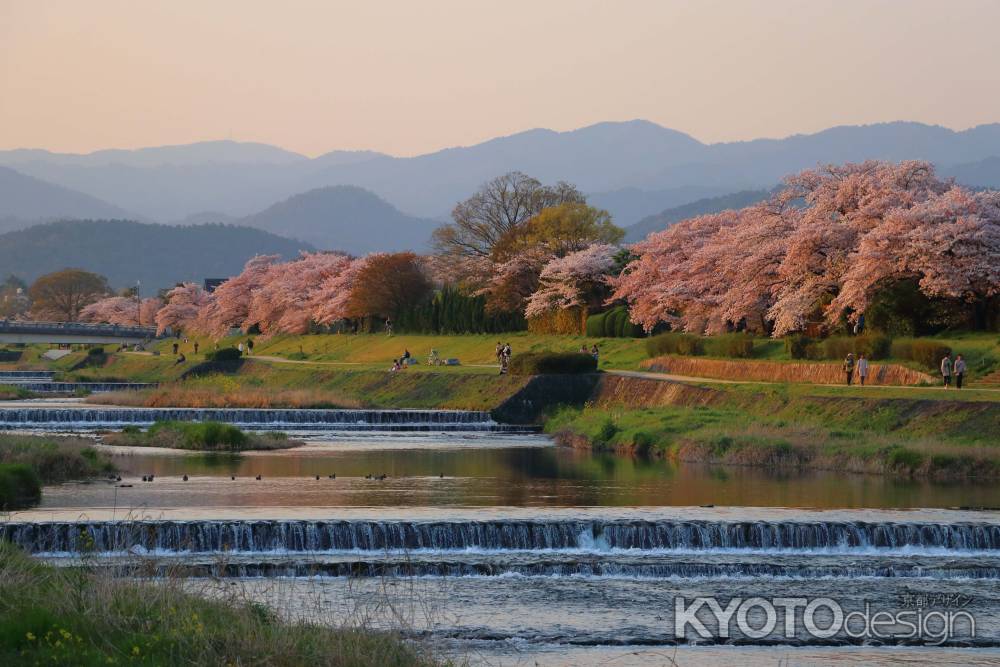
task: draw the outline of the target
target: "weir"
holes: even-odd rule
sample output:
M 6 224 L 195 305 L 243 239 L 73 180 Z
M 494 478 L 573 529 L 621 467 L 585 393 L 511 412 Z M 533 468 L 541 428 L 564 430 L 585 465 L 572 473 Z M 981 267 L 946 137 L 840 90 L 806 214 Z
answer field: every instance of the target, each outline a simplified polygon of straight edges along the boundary
M 161 553 L 265 553 L 411 550 L 616 550 L 821 550 L 838 551 L 890 550 L 914 548 L 966 551 L 1000 551 L 1000 525 L 984 523 L 916 523 L 814 522 L 786 521 L 779 522 L 554 520 L 550 521 L 384 521 L 222 520 L 218 521 L 177 521 L 8 523 L 0 525 L 0 536 L 33 553 L 125 552 L 133 549 Z
M 30 379 L 37 379 L 47 381 L 51 381 L 55 374 L 55 371 L 18 370 L 14 371 L 5 370 L 0 372 L 0 384 L 7 380 Z
M 216 421 L 251 427 L 310 428 L 355 431 L 471 431 L 522 432 L 523 428 L 505 426 L 494 421 L 488 412 L 447 410 L 376 410 L 354 409 L 241 409 L 219 408 L 114 408 L 110 407 L 66 408 L 37 407 L 0 408 L 0 427 L 25 428 L 110 428 L 127 425 L 150 425 L 158 421 Z
M 158 386 L 153 383 L 90 382 L 54 382 L 49 379 L 40 379 L 36 378 L 7 381 L 0 378 L 0 384 L 22 388 L 35 393 L 73 393 L 79 391 L 85 391 L 93 393 L 102 393 L 116 391 L 135 391 Z

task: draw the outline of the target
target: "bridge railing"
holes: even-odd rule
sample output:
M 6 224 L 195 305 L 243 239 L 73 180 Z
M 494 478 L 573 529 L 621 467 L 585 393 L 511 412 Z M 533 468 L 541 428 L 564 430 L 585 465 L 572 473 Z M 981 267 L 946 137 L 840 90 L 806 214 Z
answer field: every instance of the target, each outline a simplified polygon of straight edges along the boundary
M 129 326 L 72 322 L 52 322 L 0 320 L 0 333 L 23 334 L 63 334 L 113 336 L 118 336 L 130 338 L 156 338 L 156 331 L 155 327 Z

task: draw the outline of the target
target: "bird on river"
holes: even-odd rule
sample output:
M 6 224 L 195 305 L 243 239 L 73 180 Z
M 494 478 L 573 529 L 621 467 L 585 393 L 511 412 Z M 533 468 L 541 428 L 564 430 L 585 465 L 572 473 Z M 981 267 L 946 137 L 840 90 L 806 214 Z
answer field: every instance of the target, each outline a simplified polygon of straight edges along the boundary
M 258 481 L 261 481 L 262 477 L 260 474 L 258 474 L 255 479 Z
M 236 477 L 235 476 L 231 476 L 231 480 L 235 481 Z
M 336 474 L 334 473 L 335 474 L 331 474 L 327 477 L 330 479 L 336 479 Z
M 188 475 L 184 474 L 182 479 L 186 482 L 189 478 L 188 479 Z

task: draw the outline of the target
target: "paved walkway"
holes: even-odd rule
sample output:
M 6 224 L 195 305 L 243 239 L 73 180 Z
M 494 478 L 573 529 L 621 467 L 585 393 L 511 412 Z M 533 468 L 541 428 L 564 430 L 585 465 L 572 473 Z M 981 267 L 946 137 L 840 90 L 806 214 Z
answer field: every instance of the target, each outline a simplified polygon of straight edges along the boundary
M 749 380 L 733 380 L 677 375 L 657 372 L 604 369 L 605 373 L 626 377 L 632 377 L 665 381 L 727 384 L 780 385 L 799 385 L 811 387 L 846 387 L 846 385 L 838 384 L 796 383 Z M 946 389 L 942 386 L 886 385 L 869 384 L 862 387 L 866 389 L 872 388 L 877 389 L 937 390 L 941 392 L 958 393 L 965 390 L 980 392 L 1000 393 L 1000 388 L 990 387 L 967 386 L 962 390 Z M 861 388 L 857 383 L 854 387 Z

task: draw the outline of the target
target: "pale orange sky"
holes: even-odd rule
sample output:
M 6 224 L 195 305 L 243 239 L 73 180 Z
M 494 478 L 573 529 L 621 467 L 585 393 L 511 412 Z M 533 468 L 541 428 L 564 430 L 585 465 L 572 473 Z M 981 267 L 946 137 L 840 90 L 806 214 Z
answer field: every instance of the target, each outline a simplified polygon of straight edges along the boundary
M 486 2 L 476 0 L 336 1 L 171 0 L 167 1 L 0 0 L 0 148 L 35 147 L 71 152 L 182 143 L 219 138 L 266 142 L 313 156 L 334 149 L 374 149 L 405 156 L 538 127 L 566 130 L 605 120 L 648 119 L 709 142 L 811 132 L 831 126 L 903 119 L 935 123 L 958 129 L 1000 120 L 1000 62 L 995 51 L 1000 2 L 942 0 L 765 2 L 554 0 Z

